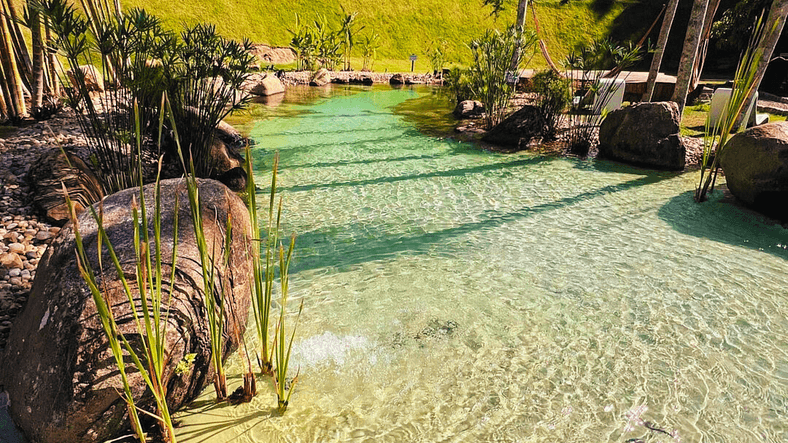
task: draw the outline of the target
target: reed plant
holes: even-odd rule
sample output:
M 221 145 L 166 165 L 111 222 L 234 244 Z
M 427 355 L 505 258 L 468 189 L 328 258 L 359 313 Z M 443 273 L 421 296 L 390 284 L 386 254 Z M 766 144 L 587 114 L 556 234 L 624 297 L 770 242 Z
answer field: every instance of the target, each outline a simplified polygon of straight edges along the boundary
M 256 200 L 256 186 L 254 180 L 251 151 L 248 145 L 246 151 L 246 167 L 248 172 L 247 189 L 249 200 L 249 210 L 253 240 L 260 243 L 252 248 L 253 285 L 251 286 L 253 310 L 260 349 L 257 359 L 262 375 L 273 375 L 273 347 L 268 348 L 271 340 L 269 323 L 275 275 L 275 255 L 280 225 L 281 207 L 274 219 L 274 207 L 276 196 L 279 153 L 275 153 L 272 169 L 271 189 L 269 196 L 268 216 L 266 224 L 265 253 L 265 262 L 261 255 L 262 240 Z
M 486 124 L 491 128 L 501 122 L 506 116 L 507 107 L 515 92 L 515 84 L 506 77 L 515 76 L 519 74 L 512 71 L 511 66 L 520 67 L 527 64 L 522 54 L 526 54 L 532 57 L 537 41 L 536 36 L 531 29 L 521 32 L 514 26 L 510 26 L 502 32 L 495 30 L 488 30 L 483 37 L 472 41 L 468 45 L 473 55 L 473 61 L 468 71 L 469 84 L 474 98 L 482 102 L 486 112 Z
M 146 441 L 139 417 L 139 411 L 151 416 L 159 423 L 163 439 L 171 443 L 176 442 L 173 424 L 167 404 L 166 366 L 170 357 L 167 353 L 166 344 L 167 327 L 176 269 L 178 237 L 178 210 L 174 212 L 171 270 L 169 277 L 169 288 L 165 291 L 166 282 L 164 278 L 161 229 L 161 202 L 158 176 L 154 192 L 155 208 L 153 218 L 153 240 L 150 236 L 150 221 L 147 211 L 142 180 L 138 181 L 139 191 L 139 205 L 135 196 L 132 201 L 132 213 L 136 284 L 138 293 L 132 290 L 117 254 L 104 227 L 102 204 L 88 208 L 97 226 L 97 240 L 99 274 L 96 273 L 86 251 L 73 204 L 64 188 L 64 193 L 71 217 L 77 252 L 77 264 L 81 275 L 88 285 L 112 353 L 120 373 L 123 389 L 121 396 L 126 403 L 131 425 L 137 438 L 142 442 Z M 101 258 L 105 246 L 127 299 L 142 349 L 134 348 L 119 327 L 107 298 L 109 294 Z M 123 352 L 128 355 L 154 397 L 157 410 L 153 413 L 142 410 L 135 405 Z M 139 132 L 140 121 L 138 108 L 135 103 L 135 120 Z M 177 195 L 175 207 L 179 207 Z M 139 301 L 135 300 L 135 295 L 139 295 Z M 138 152 L 142 148 L 138 142 Z M 151 244 L 154 250 L 151 255 Z
M 740 117 L 747 106 L 746 100 L 757 86 L 756 79 L 758 64 L 763 55 L 763 49 L 759 43 L 765 34 L 762 16 L 757 22 L 749 44 L 745 50 L 739 62 L 734 78 L 731 94 L 717 123 L 712 126 L 710 120 L 710 112 L 707 116 L 704 134 L 704 141 L 701 167 L 700 180 L 694 196 L 696 202 L 704 202 L 707 198 L 707 193 L 713 190 L 720 167 L 719 162 L 720 156 L 726 148 L 732 132 L 741 131 L 745 125 L 739 124 Z
M 287 340 L 285 322 L 286 324 L 289 281 L 289 268 L 295 244 L 295 235 L 292 235 L 286 254 L 283 246 L 279 245 L 279 262 L 281 293 L 279 305 L 280 309 L 274 340 L 275 367 L 274 378 L 274 383 L 278 401 L 278 411 L 282 415 L 286 410 L 298 379 L 298 372 L 291 380 L 287 379 L 292 347 L 299 319 L 303 309 L 303 300 L 301 301 L 294 325 L 292 329 L 289 341 Z
M 162 108 L 167 111 L 174 134 L 174 138 L 181 161 L 184 169 L 190 171 L 185 178 L 192 219 L 192 224 L 201 264 L 201 274 L 203 282 L 203 296 L 207 315 L 211 352 L 211 364 L 214 371 L 213 382 L 218 402 L 227 398 L 226 376 L 223 363 L 224 351 L 225 297 L 225 286 L 221 280 L 217 287 L 215 283 L 217 278 L 223 279 L 225 269 L 218 269 L 214 261 L 217 254 L 215 244 L 209 249 L 202 221 L 202 203 L 193 161 L 190 157 L 188 169 L 180 146 L 178 130 L 172 112 L 172 108 L 166 94 L 162 94 Z M 225 244 L 220 246 L 224 252 L 223 261 L 227 261 L 228 257 L 231 232 L 230 227 L 230 216 L 228 212 L 228 224 L 225 234 Z
M 573 89 L 572 102 L 569 114 L 569 127 L 568 150 L 573 154 L 585 157 L 590 149 L 596 132 L 606 115 L 604 111 L 612 96 L 616 91 L 616 87 L 603 87 L 600 80 L 604 78 L 615 80 L 623 70 L 633 65 L 643 57 L 644 53 L 641 47 L 631 44 L 619 45 L 608 39 L 599 39 L 570 53 L 565 60 L 566 75 Z

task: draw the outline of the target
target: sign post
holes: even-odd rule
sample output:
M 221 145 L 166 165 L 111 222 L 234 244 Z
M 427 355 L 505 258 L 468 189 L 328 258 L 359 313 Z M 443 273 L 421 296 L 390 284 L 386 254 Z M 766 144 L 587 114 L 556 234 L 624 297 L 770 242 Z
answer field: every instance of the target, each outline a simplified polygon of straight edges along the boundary
M 415 62 L 417 60 L 417 56 L 415 54 L 411 54 L 413 55 L 410 55 L 411 67 L 411 72 L 415 71 L 414 70 Z

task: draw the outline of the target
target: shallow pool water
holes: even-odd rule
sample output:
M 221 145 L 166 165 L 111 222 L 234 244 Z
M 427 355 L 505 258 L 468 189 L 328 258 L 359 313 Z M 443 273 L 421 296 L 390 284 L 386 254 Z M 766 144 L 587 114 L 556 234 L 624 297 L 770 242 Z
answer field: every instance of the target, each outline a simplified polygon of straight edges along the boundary
M 709 202 L 695 205 L 691 195 L 699 175 L 655 172 L 602 161 L 486 152 L 473 145 L 420 133 L 439 114 L 431 90 L 343 88 L 330 95 L 280 103 L 275 119 L 262 116 L 251 128 L 261 204 L 265 207 L 273 152 L 281 152 L 279 184 L 284 200 L 285 232 L 298 234 L 291 283 L 292 309 L 302 298 L 305 304 L 294 347 L 294 367 L 301 366 L 298 385 L 285 416 L 275 414 L 276 397 L 266 381 L 252 404 L 215 406 L 211 387 L 190 408 L 180 413 L 179 442 L 492 442 L 727 442 L 788 442 L 788 231 L 715 193 Z M 434 108 L 429 119 L 414 117 L 412 99 Z M 231 389 L 240 384 L 241 359 L 230 360 Z

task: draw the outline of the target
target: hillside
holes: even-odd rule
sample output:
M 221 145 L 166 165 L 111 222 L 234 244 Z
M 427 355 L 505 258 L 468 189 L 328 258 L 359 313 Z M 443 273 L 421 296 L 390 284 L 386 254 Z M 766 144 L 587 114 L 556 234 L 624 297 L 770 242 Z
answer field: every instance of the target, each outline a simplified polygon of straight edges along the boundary
M 373 31 L 381 35 L 381 45 L 375 70 L 405 70 L 410 68 L 407 56 L 414 54 L 418 55 L 417 70 L 426 70 L 428 66 L 425 51 L 435 42 L 444 40 L 448 43 L 447 62 L 463 63 L 470 59 L 470 51 L 464 46 L 468 41 L 483 34 L 486 29 L 495 27 L 502 28 L 514 21 L 516 4 L 512 1 L 506 11 L 496 20 L 489 16 L 490 9 L 482 6 L 482 0 L 458 0 L 437 2 L 433 0 L 413 0 L 408 2 L 387 0 L 344 0 L 342 4 L 346 10 L 358 12 L 357 22 L 365 27 L 361 34 Z M 205 19 L 215 24 L 222 35 L 234 38 L 248 37 L 254 42 L 288 46 L 291 36 L 287 28 L 294 28 L 296 12 L 300 15 L 302 21 L 314 19 L 318 13 L 326 14 L 336 26 L 341 2 L 326 0 L 270 0 L 264 3 L 254 0 L 123 0 L 124 8 L 142 7 L 162 18 L 168 26 L 177 29 L 184 23 L 194 23 Z M 642 13 L 633 15 L 637 18 L 622 25 L 618 19 L 624 9 L 643 11 L 643 3 L 636 0 L 611 2 L 603 0 L 574 0 L 566 5 L 560 5 L 558 0 L 541 0 L 536 5 L 537 17 L 549 50 L 554 60 L 559 61 L 576 45 L 607 34 L 614 26 L 634 35 L 625 37 L 638 38 L 653 20 L 659 7 L 644 24 Z M 533 66 L 544 66 L 544 61 L 535 56 Z M 533 27 L 533 20 L 530 13 L 527 22 Z

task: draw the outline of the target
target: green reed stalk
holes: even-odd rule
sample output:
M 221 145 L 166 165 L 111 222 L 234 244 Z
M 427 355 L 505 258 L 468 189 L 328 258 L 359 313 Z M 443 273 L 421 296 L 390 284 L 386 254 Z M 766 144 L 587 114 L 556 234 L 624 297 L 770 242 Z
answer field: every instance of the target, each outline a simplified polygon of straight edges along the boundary
M 273 375 L 273 347 L 269 350 L 270 335 L 269 330 L 271 304 L 275 274 L 275 257 L 280 224 L 281 208 L 274 222 L 274 205 L 276 194 L 276 188 L 279 154 L 276 152 L 272 169 L 272 176 L 265 244 L 265 263 L 263 264 L 259 245 L 252 248 L 253 274 L 254 283 L 252 287 L 252 303 L 261 350 L 258 362 L 262 375 Z M 259 225 L 256 198 L 256 187 L 254 180 L 251 151 L 247 144 L 246 153 L 246 165 L 248 173 L 247 188 L 249 199 L 249 211 L 251 223 L 253 241 L 262 242 Z
M 739 118 L 746 106 L 745 100 L 757 85 L 755 81 L 758 64 L 763 54 L 763 50 L 759 44 L 765 33 L 761 17 L 756 23 L 755 30 L 749 44 L 741 58 L 734 77 L 731 95 L 725 107 L 717 124 L 711 129 L 709 113 L 706 121 L 700 180 L 695 195 L 695 201 L 700 202 L 705 201 L 707 193 L 712 190 L 718 174 L 720 157 L 737 125 Z M 713 160 L 708 164 L 713 154 Z
M 289 280 L 289 268 L 295 243 L 295 235 L 292 235 L 289 247 L 286 255 L 283 246 L 279 246 L 280 281 L 281 287 L 280 312 L 274 342 L 276 366 L 274 377 L 274 383 L 278 401 L 278 410 L 281 415 L 286 411 L 289 401 L 298 379 L 298 373 L 287 386 L 287 375 L 293 342 L 297 326 L 303 307 L 303 300 L 301 301 L 290 339 L 288 344 L 285 333 L 285 325 Z M 281 199 L 280 201 L 280 213 L 281 211 Z
M 174 134 L 174 138 L 184 170 L 190 171 L 186 176 L 186 180 L 195 237 L 201 262 L 201 271 L 203 279 L 203 289 L 208 321 L 211 350 L 212 365 L 215 373 L 213 381 L 218 401 L 227 399 L 226 376 L 223 363 L 225 307 L 223 285 L 220 285 L 220 291 L 216 291 L 214 283 L 216 276 L 221 277 L 212 258 L 215 254 L 215 244 L 213 254 L 209 253 L 202 221 L 201 202 L 193 160 L 190 156 L 189 168 L 186 167 L 171 106 L 165 92 L 162 98 L 163 107 L 162 112 L 166 109 Z M 229 248 L 229 244 L 225 246 Z
M 132 214 L 135 255 L 135 274 L 140 298 L 141 312 L 134 299 L 134 293 L 129 285 L 120 262 L 103 225 L 103 207 L 99 205 L 99 213 L 92 205 L 89 209 L 98 227 L 97 244 L 100 270 L 102 246 L 106 246 L 128 301 L 141 342 L 144 362 L 119 329 L 111 310 L 98 286 L 98 281 L 86 254 L 72 203 L 66 192 L 66 200 L 70 210 L 77 248 L 78 268 L 89 287 L 116 363 L 119 368 L 124 389 L 123 397 L 126 402 L 133 428 L 141 442 L 145 441 L 123 361 L 121 342 L 155 399 L 158 415 L 149 413 L 158 420 L 164 440 L 171 443 L 176 442 L 172 421 L 166 401 L 165 371 L 166 367 L 165 343 L 169 313 L 169 303 L 164 313 L 162 304 L 164 280 L 162 271 L 160 182 L 161 158 L 154 194 L 155 210 L 153 219 L 154 237 L 154 258 L 150 253 L 149 221 L 145 203 L 143 183 L 139 181 L 140 205 L 133 197 L 132 204 Z M 171 302 L 177 259 L 178 227 L 178 197 L 176 196 L 173 233 L 173 247 L 169 294 Z M 139 108 L 135 102 L 134 111 L 138 134 L 140 130 Z M 141 138 L 137 137 L 137 150 L 141 150 Z

